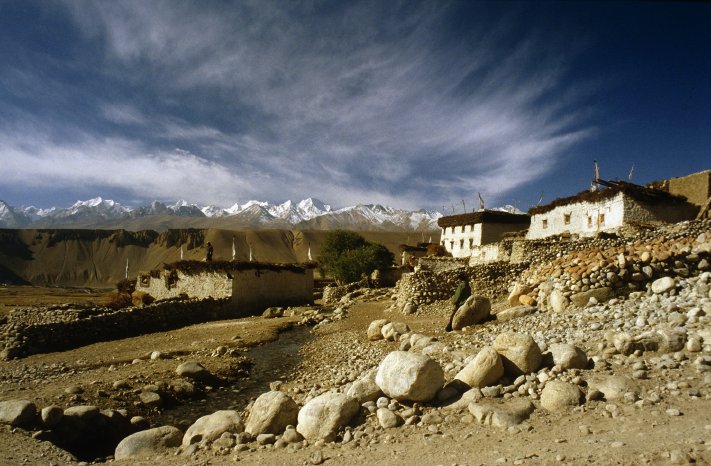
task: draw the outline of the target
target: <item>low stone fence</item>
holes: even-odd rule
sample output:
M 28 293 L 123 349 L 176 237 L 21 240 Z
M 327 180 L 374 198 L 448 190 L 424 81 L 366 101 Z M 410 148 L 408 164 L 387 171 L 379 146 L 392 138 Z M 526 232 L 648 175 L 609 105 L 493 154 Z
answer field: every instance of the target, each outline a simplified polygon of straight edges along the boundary
M 451 298 L 459 282 L 459 274 L 463 272 L 469 279 L 473 294 L 489 297 L 493 300 L 505 297 L 510 283 L 518 278 L 528 265 L 524 263 L 514 264 L 503 262 L 497 262 L 470 266 L 461 264 L 456 268 L 452 268 L 436 272 L 424 269 L 412 273 L 404 274 L 397 287 L 397 298 L 396 305 L 401 311 L 409 301 L 417 306 Z
M 120 309 L 102 308 L 70 309 L 66 306 L 47 308 L 30 307 L 13 309 L 0 329 L 0 359 L 7 360 L 42 353 L 66 350 L 101 341 L 105 341 L 162 331 L 208 321 L 239 317 L 237 310 L 228 299 L 209 299 L 199 300 L 173 301 L 162 302 L 143 307 L 133 307 Z

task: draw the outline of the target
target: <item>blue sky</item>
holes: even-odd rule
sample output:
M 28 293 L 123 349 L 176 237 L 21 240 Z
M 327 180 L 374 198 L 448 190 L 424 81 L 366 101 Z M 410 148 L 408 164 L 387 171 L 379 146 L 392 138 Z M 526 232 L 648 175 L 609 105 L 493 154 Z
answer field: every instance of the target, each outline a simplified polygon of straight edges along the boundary
M 634 163 L 633 181 L 645 182 L 711 168 L 711 4 L 690 2 L 405 2 L 177 1 L 0 0 L 0 198 L 13 205 L 62 206 L 99 195 L 129 205 L 181 199 L 224 207 L 251 199 L 277 202 L 314 196 L 338 207 L 358 203 L 382 203 L 397 207 L 439 209 L 465 199 L 471 209 L 480 191 L 489 206 L 513 203 L 524 210 L 537 202 L 542 192 L 545 202 L 586 189 L 592 176 L 592 160 L 599 160 L 602 177 L 625 179 Z

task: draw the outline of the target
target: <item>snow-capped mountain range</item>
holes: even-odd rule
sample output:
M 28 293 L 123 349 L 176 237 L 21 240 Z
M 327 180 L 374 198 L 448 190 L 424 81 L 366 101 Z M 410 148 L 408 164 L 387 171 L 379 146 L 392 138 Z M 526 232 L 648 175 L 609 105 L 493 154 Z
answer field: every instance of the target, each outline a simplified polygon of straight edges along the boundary
M 279 204 L 251 200 L 243 204 L 236 203 L 227 209 L 214 206 L 200 206 L 181 200 L 171 205 L 156 200 L 148 205 L 135 208 L 124 206 L 114 201 L 98 198 L 80 201 L 67 208 L 39 209 L 35 207 L 13 207 L 0 200 L 0 228 L 88 227 L 121 228 L 127 225 L 137 228 L 159 228 L 188 226 L 199 227 L 252 228 L 287 228 L 294 227 L 308 229 L 348 228 L 364 230 L 425 231 L 437 230 L 437 219 L 442 216 L 439 212 L 426 210 L 409 211 L 375 204 L 360 204 L 335 210 L 329 205 L 317 199 L 309 198 L 296 203 L 289 201 Z

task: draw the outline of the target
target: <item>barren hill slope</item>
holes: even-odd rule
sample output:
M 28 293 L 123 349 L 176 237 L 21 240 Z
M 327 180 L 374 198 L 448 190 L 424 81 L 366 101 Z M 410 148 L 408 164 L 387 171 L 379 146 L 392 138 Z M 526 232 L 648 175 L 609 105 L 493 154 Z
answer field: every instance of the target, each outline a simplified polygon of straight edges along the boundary
M 73 286 L 111 287 L 124 277 L 127 261 L 130 277 L 180 259 L 181 245 L 185 259 L 204 260 L 208 240 L 214 245 L 214 260 L 231 260 L 233 236 L 237 260 L 248 260 L 251 247 L 254 260 L 287 263 L 307 261 L 310 244 L 313 258 L 317 259 L 321 242 L 327 231 L 273 230 L 244 231 L 216 229 L 186 229 L 158 232 L 150 230 L 139 231 L 71 229 L 17 230 L 0 230 L 0 282 Z M 382 243 L 396 254 L 398 244 L 419 241 L 419 237 L 397 232 L 360 232 L 369 240 Z

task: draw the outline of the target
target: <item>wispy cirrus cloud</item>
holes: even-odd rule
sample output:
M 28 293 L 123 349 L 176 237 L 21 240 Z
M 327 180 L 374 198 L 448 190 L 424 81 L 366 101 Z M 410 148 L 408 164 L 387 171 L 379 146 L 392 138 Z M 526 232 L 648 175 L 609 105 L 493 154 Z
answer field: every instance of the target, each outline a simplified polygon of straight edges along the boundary
M 404 207 L 438 206 L 480 191 L 491 199 L 502 199 L 508 192 L 551 170 L 568 149 L 593 134 L 587 118 L 591 109 L 583 104 L 589 93 L 569 84 L 566 58 L 576 53 L 575 47 L 557 46 L 543 31 L 515 37 L 519 17 L 501 14 L 492 21 L 475 21 L 464 30 L 447 33 L 457 15 L 457 3 L 363 2 L 336 5 L 330 2 L 243 2 L 228 4 L 181 1 L 68 2 L 62 3 L 82 35 L 79 45 L 95 47 L 95 57 L 89 63 L 98 78 L 115 80 L 123 86 L 111 97 L 94 92 L 89 96 L 101 125 L 76 128 L 58 121 L 42 123 L 82 135 L 69 141 L 43 139 L 42 132 L 31 134 L 32 143 L 13 138 L 14 183 L 26 182 L 23 164 L 43 161 L 50 168 L 34 175 L 34 183 L 80 183 L 73 160 L 79 160 L 87 182 L 129 190 L 139 197 L 185 198 L 225 204 L 249 197 L 276 200 L 317 196 L 337 205 L 359 202 L 382 202 Z M 108 173 L 124 166 L 119 159 L 141 168 L 141 174 L 130 178 Z

